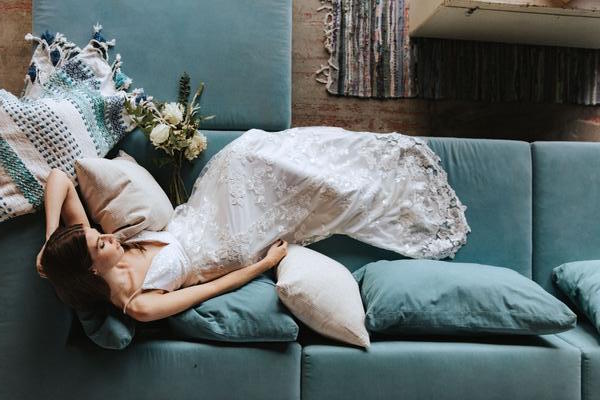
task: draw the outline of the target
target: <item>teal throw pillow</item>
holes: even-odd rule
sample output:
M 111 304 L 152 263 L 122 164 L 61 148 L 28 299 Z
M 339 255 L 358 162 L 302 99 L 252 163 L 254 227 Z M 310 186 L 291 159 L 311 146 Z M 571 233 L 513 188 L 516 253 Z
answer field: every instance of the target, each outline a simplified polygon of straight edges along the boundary
M 132 340 L 135 333 L 136 321 L 132 318 L 124 314 L 111 304 L 108 303 L 94 310 L 84 311 L 75 311 L 87 336 L 95 343 L 99 346 L 108 349 L 120 350 L 128 346 Z
M 553 280 L 558 287 L 588 318 L 600 333 L 600 260 L 589 260 L 585 261 L 572 262 L 563 264 L 553 270 Z
M 576 315 L 565 305 L 533 281 L 510 269 L 477 264 L 422 260 L 401 260 L 389 261 L 383 260 L 368 264 L 353 273 L 361 288 L 361 295 L 366 311 L 366 326 L 369 331 L 387 334 L 463 334 L 549 334 L 571 329 L 576 324 Z
M 261 275 L 238 289 L 213 298 L 203 302 L 183 312 L 167 318 L 169 325 L 175 334 L 190 339 L 203 339 L 228 342 L 270 342 L 295 341 L 297 337 L 299 328 L 285 306 L 280 302 L 274 281 L 265 275 Z

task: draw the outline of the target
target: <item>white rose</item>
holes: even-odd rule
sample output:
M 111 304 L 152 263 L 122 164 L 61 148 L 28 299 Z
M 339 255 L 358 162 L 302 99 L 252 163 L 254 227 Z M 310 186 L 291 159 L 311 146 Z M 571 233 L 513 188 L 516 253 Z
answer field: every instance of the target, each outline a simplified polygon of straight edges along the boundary
M 184 152 L 184 155 L 190 162 L 198 156 L 197 152 L 193 149 L 189 147 L 187 148 L 186 148 Z
M 155 146 L 160 144 L 164 142 L 168 139 L 169 135 L 170 128 L 168 125 L 164 124 L 160 123 L 162 124 L 159 124 L 153 128 L 150 134 L 150 139 L 151 141 Z
M 179 103 L 171 102 L 164 105 L 163 111 L 163 115 L 166 120 L 171 123 L 175 125 L 182 121 L 183 117 L 182 111 L 180 107 Z
M 191 146 L 199 150 L 197 151 L 200 152 L 207 148 L 207 142 L 206 138 L 203 134 L 196 132 L 194 136 L 192 137 L 191 142 Z
M 196 132 L 194 136 L 190 139 L 188 147 L 185 149 L 184 154 L 187 159 L 191 161 L 199 155 L 201 151 L 207 148 L 207 142 L 205 136 L 197 132 Z

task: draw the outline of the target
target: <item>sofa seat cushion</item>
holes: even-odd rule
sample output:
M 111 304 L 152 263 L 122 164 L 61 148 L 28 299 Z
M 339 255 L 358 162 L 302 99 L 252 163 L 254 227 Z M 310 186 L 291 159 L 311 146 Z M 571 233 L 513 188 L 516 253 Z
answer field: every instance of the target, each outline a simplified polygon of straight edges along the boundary
M 600 399 L 600 336 L 593 326 L 583 316 L 575 329 L 557 334 L 562 339 L 581 350 L 582 361 L 581 369 L 582 373 L 582 400 Z
M 419 399 L 488 399 L 492 400 L 519 399 L 580 399 L 580 354 L 578 349 L 568 344 L 555 335 L 525 337 L 491 337 L 486 339 L 462 340 L 446 337 L 425 340 L 379 341 L 372 337 L 371 348 L 365 350 L 332 344 L 308 344 L 303 347 L 302 362 L 302 397 L 306 400 L 324 399 L 331 400 L 342 400 L 376 398 Z
M 21 392 L 4 393 L 3 398 L 63 398 L 68 387 L 68 398 L 125 399 L 245 399 L 300 399 L 300 369 L 301 347 L 296 342 L 243 345 L 211 342 L 197 343 L 173 340 L 140 340 L 136 337 L 135 342 L 122 351 L 103 350 L 89 341 L 67 344 L 60 356 L 30 367 L 30 376 L 36 376 L 36 385 L 21 386 Z

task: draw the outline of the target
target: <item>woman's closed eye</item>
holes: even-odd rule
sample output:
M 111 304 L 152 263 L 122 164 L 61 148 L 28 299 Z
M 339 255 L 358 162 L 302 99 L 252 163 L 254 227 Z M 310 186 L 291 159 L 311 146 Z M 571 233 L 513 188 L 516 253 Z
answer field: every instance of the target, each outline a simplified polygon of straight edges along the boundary
M 104 247 L 104 240 L 100 237 L 102 236 L 98 236 L 96 247 L 99 249 L 103 249 Z

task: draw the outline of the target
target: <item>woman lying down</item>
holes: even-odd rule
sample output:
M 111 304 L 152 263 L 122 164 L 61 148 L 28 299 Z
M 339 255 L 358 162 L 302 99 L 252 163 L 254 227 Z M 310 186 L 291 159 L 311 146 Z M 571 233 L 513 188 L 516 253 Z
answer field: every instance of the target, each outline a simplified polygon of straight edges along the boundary
M 203 301 L 238 288 L 274 266 L 286 255 L 288 242 L 305 246 L 335 234 L 344 234 L 360 241 L 410 257 L 439 259 L 453 256 L 464 243 L 470 230 L 464 215 L 465 209 L 448 183 L 446 173 L 439 164 L 439 159 L 422 140 L 395 133 L 383 134 L 350 131 L 331 127 L 305 127 L 271 133 L 256 129 L 249 130 L 220 150 L 202 170 L 194 185 L 188 202 L 177 207 L 165 230 L 160 232 L 144 231 L 121 244 L 115 235 L 102 233 L 91 227 L 73 184 L 64 173 L 53 169 L 47 182 L 44 203 L 46 210 L 46 242 L 38 255 L 37 268 L 40 275 L 49 279 L 61 300 L 73 308 L 84 309 L 107 300 L 138 321 L 151 321 L 179 313 Z M 61 217 L 65 227 L 58 227 Z

